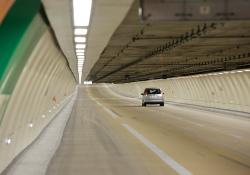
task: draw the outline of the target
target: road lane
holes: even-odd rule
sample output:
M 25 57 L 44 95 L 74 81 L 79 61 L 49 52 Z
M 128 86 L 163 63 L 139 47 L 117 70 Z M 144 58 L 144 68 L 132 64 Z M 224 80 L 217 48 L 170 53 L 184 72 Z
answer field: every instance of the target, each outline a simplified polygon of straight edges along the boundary
M 195 112 L 189 109 L 167 105 L 166 108 L 152 106 L 150 107 L 141 107 L 140 102 L 114 95 L 105 86 L 80 87 L 76 106 L 66 127 L 62 142 L 47 171 L 47 175 L 82 174 L 94 175 L 98 174 L 117 175 L 129 174 L 134 175 L 146 174 L 159 175 L 193 174 L 202 175 L 250 175 L 249 151 L 250 145 L 248 137 L 249 130 L 249 120 L 240 118 L 221 115 L 217 116 L 213 113 L 197 111 Z M 181 169 L 186 171 L 179 171 L 173 165 L 162 158 L 161 153 Z
M 101 86 L 97 87 L 92 87 L 88 89 L 89 94 L 104 106 L 105 106 L 119 115 L 119 119 L 124 123 L 127 123 L 145 136 L 152 142 L 168 153 L 184 166 L 195 174 L 243 174 L 250 175 L 250 155 L 249 157 L 250 149 L 249 135 L 250 133 L 250 120 L 245 118 L 235 116 L 231 116 L 205 111 L 204 112 L 168 105 L 165 108 L 152 106 L 144 108 L 140 106 L 140 102 L 133 101 L 128 98 L 122 98 L 113 94 L 108 90 Z
M 79 88 L 79 92 L 77 101 L 65 130 L 63 138 L 60 146 L 50 163 L 50 165 L 47 170 L 47 175 L 67 175 L 72 174 L 76 175 L 80 174 L 97 175 L 134 175 L 153 175 L 157 174 L 162 175 L 178 175 L 172 168 L 167 166 L 156 156 L 121 126 L 120 122 L 115 120 L 107 110 L 105 110 L 92 99 L 87 96 L 87 94 L 83 88 Z

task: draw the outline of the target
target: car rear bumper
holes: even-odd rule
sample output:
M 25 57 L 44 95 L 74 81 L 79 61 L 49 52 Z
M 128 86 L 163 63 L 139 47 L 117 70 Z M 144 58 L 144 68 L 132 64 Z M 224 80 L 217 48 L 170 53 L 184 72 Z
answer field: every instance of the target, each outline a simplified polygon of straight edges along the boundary
M 164 103 L 164 101 L 160 100 L 146 100 L 141 103 L 154 104 Z

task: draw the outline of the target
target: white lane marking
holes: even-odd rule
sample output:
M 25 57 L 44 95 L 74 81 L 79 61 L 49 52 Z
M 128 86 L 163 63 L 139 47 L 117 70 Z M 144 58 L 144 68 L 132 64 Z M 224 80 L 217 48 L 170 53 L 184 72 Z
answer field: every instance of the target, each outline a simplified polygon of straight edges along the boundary
M 109 114 L 111 115 L 111 117 L 115 119 L 119 117 L 111 110 L 103 106 L 102 106 L 105 111 Z
M 168 165 L 175 170 L 178 174 L 183 175 L 192 175 L 192 173 L 182 166 L 168 155 L 163 151 L 155 145 L 152 143 L 142 135 L 134 129 L 128 125 L 126 124 L 122 124 L 122 126 L 126 128 L 129 132 L 139 140 L 145 145 L 158 156 Z
M 237 139 L 241 139 L 243 137 L 238 135 L 233 134 L 230 136 L 237 138 Z
M 107 113 L 111 115 L 111 117 L 115 119 L 119 117 L 111 110 L 107 108 L 100 103 L 96 101 L 97 104 L 104 109 Z

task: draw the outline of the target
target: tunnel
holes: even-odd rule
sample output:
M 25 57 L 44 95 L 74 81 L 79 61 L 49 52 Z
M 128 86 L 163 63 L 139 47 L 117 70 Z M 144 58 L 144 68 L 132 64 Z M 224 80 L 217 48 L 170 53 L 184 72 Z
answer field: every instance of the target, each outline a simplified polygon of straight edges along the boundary
M 169 175 L 250 175 L 250 23 L 249 0 L 115 0 L 0 0 L 0 175 L 7 175 Z

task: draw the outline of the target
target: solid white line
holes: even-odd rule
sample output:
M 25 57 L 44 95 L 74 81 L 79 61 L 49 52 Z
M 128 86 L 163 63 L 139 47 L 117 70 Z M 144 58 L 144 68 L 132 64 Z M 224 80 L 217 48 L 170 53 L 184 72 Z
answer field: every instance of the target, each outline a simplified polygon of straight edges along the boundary
M 102 106 L 105 111 L 109 114 L 111 115 L 111 117 L 115 119 L 119 117 L 114 113 L 114 112 L 107 108 L 103 106 Z
M 114 113 L 114 112 L 109 109 L 105 107 L 100 103 L 96 101 L 97 104 L 104 109 L 107 113 L 111 115 L 111 117 L 115 119 L 119 117 Z
M 183 175 L 192 175 L 192 173 L 182 166 L 168 155 L 163 151 L 155 145 L 152 143 L 142 135 L 134 129 L 128 125 L 126 124 L 122 124 L 123 126 L 124 127 L 134 136 L 144 144 L 152 151 L 158 156 L 168 165 L 175 170 L 178 174 Z

